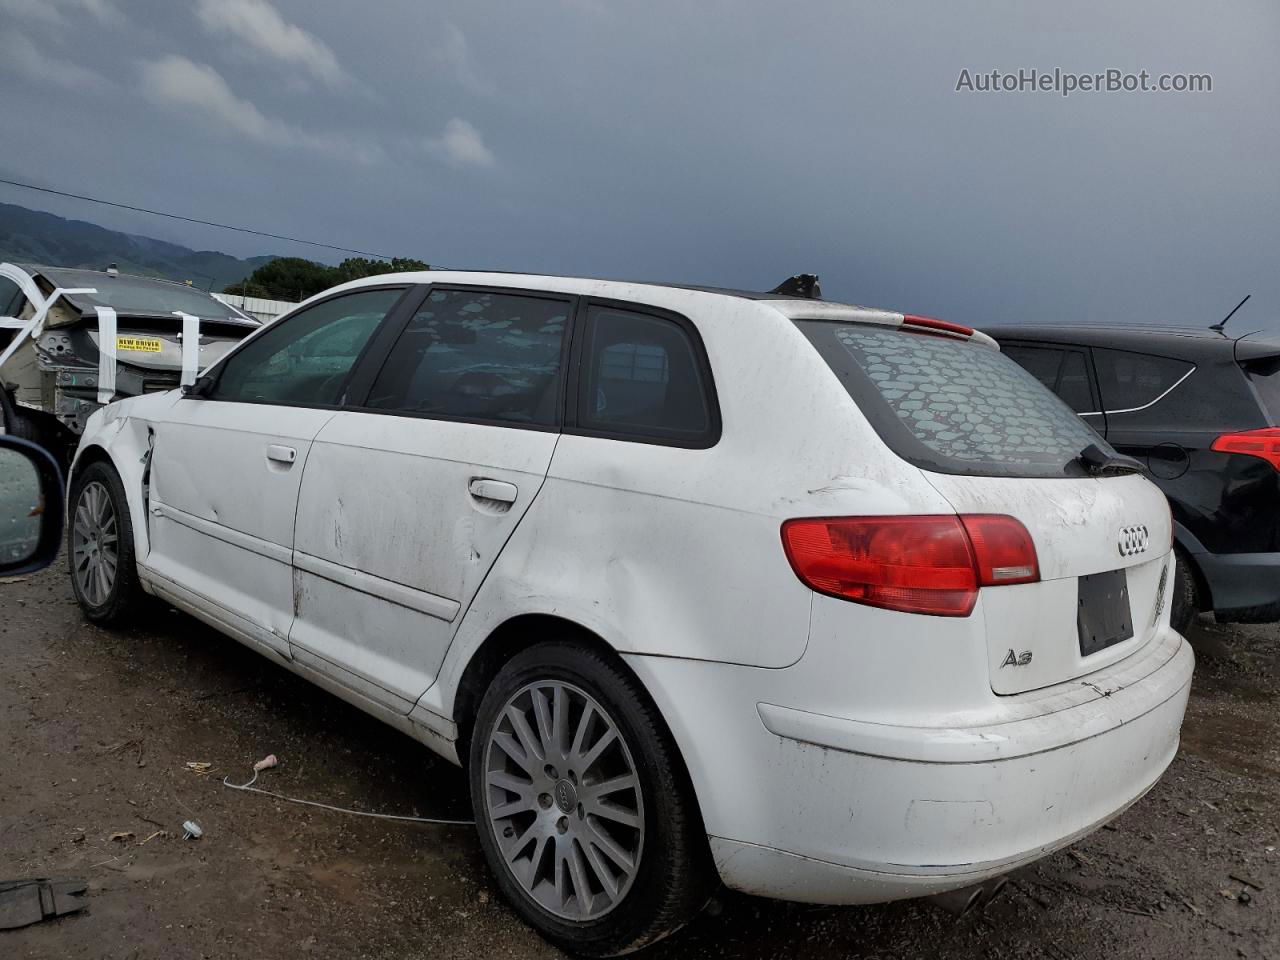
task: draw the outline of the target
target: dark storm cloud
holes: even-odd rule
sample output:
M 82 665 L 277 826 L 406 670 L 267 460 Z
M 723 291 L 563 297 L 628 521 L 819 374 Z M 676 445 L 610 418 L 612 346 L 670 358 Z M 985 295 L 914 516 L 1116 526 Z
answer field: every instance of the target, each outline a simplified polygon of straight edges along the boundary
M 1280 13 L 1269 1 L 1222 6 L 1088 3 L 1063 9 L 1016 3 L 879 4 L 723 2 L 491 2 L 317 4 L 291 0 L 51 0 L 0 0 L 6 30 L 0 40 L 0 120 L 10 132 L 0 168 L 52 184 L 219 220 L 448 264 L 761 286 L 803 269 L 821 272 L 828 295 L 962 320 L 1108 318 L 1212 322 L 1250 290 L 1249 321 L 1270 325 L 1280 289 L 1273 262 L 1280 245 L 1279 67 Z M 1212 74 L 1212 93 L 957 93 L 959 73 L 1022 68 L 1088 73 L 1108 69 Z M 237 253 L 306 252 L 134 218 L 108 224 Z M 54 204 L 5 188 L 0 198 L 101 221 L 100 209 Z M 40 130 L 75 149 L 51 149 Z

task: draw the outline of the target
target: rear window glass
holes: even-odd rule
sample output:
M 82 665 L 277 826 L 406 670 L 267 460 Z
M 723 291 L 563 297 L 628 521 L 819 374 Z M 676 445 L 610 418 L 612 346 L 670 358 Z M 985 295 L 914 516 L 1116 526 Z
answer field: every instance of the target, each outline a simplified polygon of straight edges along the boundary
M 1246 366 L 1246 371 L 1262 402 L 1271 425 L 1280 425 L 1280 357 L 1274 357 L 1251 363 Z
M 241 320 L 252 327 L 257 325 L 255 321 L 247 320 L 239 313 L 203 291 L 184 284 L 125 275 L 111 276 L 100 272 L 69 269 L 34 268 L 50 282 L 60 287 L 94 289 L 94 293 L 71 294 L 67 297 L 79 310 L 88 311 L 99 305 L 112 307 L 121 315 L 139 314 L 167 316 L 178 310 L 206 320 Z
M 921 467 L 939 472 L 999 476 L 1042 477 L 1078 476 L 1083 473 L 1075 459 L 1091 443 L 1112 454 L 1104 439 L 1028 372 L 994 348 L 949 338 L 860 325 L 801 320 L 799 324 L 883 439 L 900 456 Z

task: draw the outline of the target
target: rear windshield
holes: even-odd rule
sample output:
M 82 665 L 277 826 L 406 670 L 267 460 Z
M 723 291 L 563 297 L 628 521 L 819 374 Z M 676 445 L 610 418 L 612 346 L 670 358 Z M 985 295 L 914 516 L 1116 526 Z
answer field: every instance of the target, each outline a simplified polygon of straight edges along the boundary
M 114 308 L 118 314 L 171 315 L 176 310 L 211 320 L 243 320 L 242 315 L 201 290 L 183 284 L 123 275 L 111 276 L 100 272 L 69 269 L 34 268 L 53 284 L 65 288 L 92 288 L 96 293 L 72 294 L 67 297 L 80 311 L 86 312 L 99 305 Z M 254 326 L 253 320 L 243 321 Z
M 943 473 L 1019 477 L 1057 477 L 1085 475 L 1076 459 L 1084 448 L 1094 443 L 1107 454 L 1113 453 L 1106 441 L 1027 371 L 993 348 L 947 337 L 829 321 L 798 321 L 798 326 L 812 342 L 887 445 L 901 457 L 925 469 Z
M 1280 425 L 1280 357 L 1271 357 L 1264 360 L 1250 362 L 1245 367 L 1249 379 L 1259 395 L 1269 422 L 1273 425 Z

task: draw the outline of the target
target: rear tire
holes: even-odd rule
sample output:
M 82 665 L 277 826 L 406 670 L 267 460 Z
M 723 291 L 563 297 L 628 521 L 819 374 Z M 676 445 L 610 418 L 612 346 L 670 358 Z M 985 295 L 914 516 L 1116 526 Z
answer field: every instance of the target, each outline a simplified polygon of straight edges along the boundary
M 145 596 L 138 579 L 130 510 L 120 478 L 110 463 L 95 461 L 77 472 L 72 483 L 68 516 L 68 560 L 74 594 L 86 618 L 101 625 L 125 624 L 137 610 Z
M 1197 619 L 1202 609 L 1201 593 L 1189 555 L 1180 547 L 1174 547 L 1176 565 L 1170 621 L 1173 628 L 1181 634 L 1185 635 Z
M 669 934 L 690 920 L 708 900 L 712 878 L 704 828 L 680 757 L 658 713 L 636 681 L 607 656 L 566 642 L 539 643 L 515 656 L 495 675 L 480 704 L 470 742 L 469 773 L 473 806 L 482 849 L 501 890 L 521 918 L 557 947 L 576 954 L 602 958 L 630 952 Z M 591 789 L 608 783 L 608 792 Z

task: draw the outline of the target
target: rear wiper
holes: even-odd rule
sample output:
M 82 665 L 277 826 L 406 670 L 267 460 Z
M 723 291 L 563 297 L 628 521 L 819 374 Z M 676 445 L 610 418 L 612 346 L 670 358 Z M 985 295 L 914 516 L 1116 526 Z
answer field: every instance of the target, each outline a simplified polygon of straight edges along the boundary
M 1142 473 L 1144 469 L 1138 460 L 1124 455 L 1106 453 L 1096 444 L 1089 444 L 1078 455 L 1076 459 L 1090 475 L 1099 476 L 1107 474 Z

